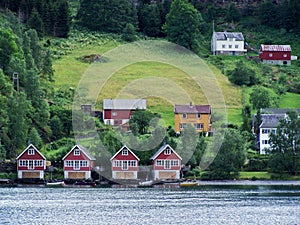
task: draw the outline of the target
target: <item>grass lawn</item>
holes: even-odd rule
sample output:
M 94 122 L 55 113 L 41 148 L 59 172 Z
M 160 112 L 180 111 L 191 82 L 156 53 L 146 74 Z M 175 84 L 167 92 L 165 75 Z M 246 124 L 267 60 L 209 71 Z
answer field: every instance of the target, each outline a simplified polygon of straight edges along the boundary
M 280 102 L 279 104 L 280 108 L 300 108 L 300 94 L 290 93 L 287 92 L 286 94 L 281 97 Z
M 239 179 L 245 179 L 250 180 L 252 179 L 267 180 L 271 179 L 271 174 L 267 172 L 263 171 L 264 172 L 240 172 L 239 175 Z

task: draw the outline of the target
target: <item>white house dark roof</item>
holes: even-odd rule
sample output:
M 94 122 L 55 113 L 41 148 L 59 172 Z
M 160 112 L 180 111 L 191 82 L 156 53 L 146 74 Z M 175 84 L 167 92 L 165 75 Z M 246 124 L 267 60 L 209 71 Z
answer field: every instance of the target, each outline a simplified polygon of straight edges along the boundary
M 174 151 L 174 150 L 170 145 L 166 144 L 165 144 L 149 159 L 154 160 L 165 150 L 165 149 L 170 148 L 173 153 L 181 160 L 183 159 Z
M 260 128 L 277 128 L 280 122 L 280 120 L 285 118 L 286 117 L 285 114 L 262 114 L 261 116 L 262 120 L 262 124 L 261 122 Z
M 20 153 L 16 159 L 18 160 L 28 149 L 33 148 L 45 161 L 46 159 L 42 153 L 38 151 L 38 150 L 33 144 L 29 144 L 25 150 Z
M 244 38 L 242 33 L 240 32 L 228 32 L 224 31 L 226 32 L 214 32 L 215 36 L 216 34 L 216 39 L 219 40 L 226 40 L 230 38 L 234 38 L 238 41 L 244 41 Z
M 76 145 L 64 156 L 62 160 L 66 160 L 65 159 L 74 149 L 78 149 L 83 153 L 91 160 L 96 160 L 96 158 L 92 155 L 91 154 L 86 148 L 81 145 L 77 145 L 79 144 Z
M 191 105 L 175 105 L 174 109 L 174 113 L 187 113 L 191 114 L 196 113 L 201 113 L 210 114 L 211 112 L 211 110 L 210 105 L 195 105 L 189 104 Z
M 286 52 L 290 52 L 291 50 L 291 49 L 290 45 L 267 45 L 261 44 L 261 51 L 270 51 L 275 52 L 279 51 L 282 52 L 282 51 Z
M 146 99 L 103 99 L 103 109 L 122 110 L 127 110 L 142 109 L 146 109 Z

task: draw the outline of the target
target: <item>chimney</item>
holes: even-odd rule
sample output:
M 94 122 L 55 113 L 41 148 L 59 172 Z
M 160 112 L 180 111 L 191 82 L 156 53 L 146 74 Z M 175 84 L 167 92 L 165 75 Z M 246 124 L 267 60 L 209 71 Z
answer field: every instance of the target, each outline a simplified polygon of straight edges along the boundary
M 191 101 L 189 107 L 192 108 L 193 106 Z

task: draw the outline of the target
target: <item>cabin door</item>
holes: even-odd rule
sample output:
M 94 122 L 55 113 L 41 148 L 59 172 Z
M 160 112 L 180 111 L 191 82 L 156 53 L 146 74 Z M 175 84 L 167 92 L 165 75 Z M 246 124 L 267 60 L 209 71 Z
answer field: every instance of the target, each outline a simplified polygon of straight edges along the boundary
M 170 160 L 166 160 L 165 163 L 165 169 L 170 169 Z
M 74 170 L 79 170 L 80 168 L 80 166 L 79 161 L 75 161 L 74 166 Z
M 123 161 L 122 166 L 122 170 L 128 170 L 128 162 L 127 161 Z
M 34 167 L 33 160 L 29 160 L 28 163 L 28 169 L 34 169 Z

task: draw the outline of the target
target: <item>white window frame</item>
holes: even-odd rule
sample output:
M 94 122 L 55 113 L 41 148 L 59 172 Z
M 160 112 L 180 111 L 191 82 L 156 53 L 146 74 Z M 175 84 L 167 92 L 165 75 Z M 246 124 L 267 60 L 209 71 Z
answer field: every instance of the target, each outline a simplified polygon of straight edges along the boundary
M 123 149 L 122 151 L 122 155 L 126 156 L 127 154 L 128 156 L 128 149 Z
M 164 155 L 171 155 L 171 149 L 170 148 L 166 148 L 164 151 Z
M 269 53 L 269 57 L 273 57 L 273 54 L 271 53 Z
M 29 170 L 33 170 L 35 168 L 34 165 L 34 161 L 32 160 L 28 160 L 28 168 Z
M 28 151 L 28 155 L 34 155 L 35 154 L 35 150 L 33 148 L 29 148 Z
M 179 166 L 179 160 L 171 160 L 171 166 Z
M 239 45 L 235 45 L 235 48 L 238 49 L 239 47 Z
M 222 47 L 223 49 L 227 47 L 226 46 L 225 44 L 222 44 Z
M 121 167 L 122 165 L 121 161 L 119 160 L 114 160 L 113 162 L 113 166 L 116 167 Z
M 164 165 L 164 169 L 171 169 L 171 160 L 165 160 Z
M 137 166 L 136 161 L 137 160 L 132 160 L 128 161 L 128 166 L 131 167 L 136 167 Z
M 195 123 L 194 125 L 195 129 L 199 130 L 203 130 L 204 128 L 204 124 L 202 123 Z
M 112 112 L 112 116 L 117 116 L 117 112 L 113 111 L 115 112 Z
M 188 117 L 187 113 L 183 113 L 182 116 L 183 119 L 187 119 Z
M 80 154 L 80 150 L 79 149 L 75 149 L 74 151 L 74 155 L 79 156 Z
M 72 160 L 66 160 L 65 162 L 65 166 L 68 167 L 73 167 L 74 163 Z
M 80 161 L 80 167 L 88 167 L 88 161 L 87 160 L 84 160 Z
M 128 170 L 128 161 L 124 160 L 123 162 L 122 160 L 122 170 Z
M 160 159 L 156 160 L 156 166 L 164 166 L 164 160 L 158 160 Z
M 266 128 L 262 128 L 262 134 L 269 134 L 270 133 L 270 129 Z
M 196 116 L 197 119 L 200 119 L 201 117 L 201 113 L 197 113 Z
M 80 161 L 79 160 L 75 160 L 74 162 L 74 166 L 73 169 L 76 170 L 80 170 Z
M 34 166 L 37 167 L 42 167 L 43 165 L 43 160 L 34 160 Z
M 28 161 L 26 160 L 19 160 L 19 166 L 24 167 L 26 167 L 28 165 Z

